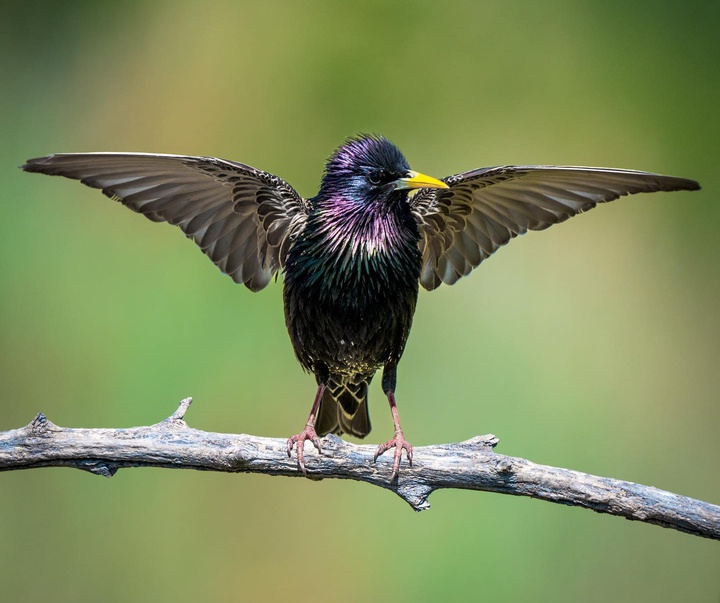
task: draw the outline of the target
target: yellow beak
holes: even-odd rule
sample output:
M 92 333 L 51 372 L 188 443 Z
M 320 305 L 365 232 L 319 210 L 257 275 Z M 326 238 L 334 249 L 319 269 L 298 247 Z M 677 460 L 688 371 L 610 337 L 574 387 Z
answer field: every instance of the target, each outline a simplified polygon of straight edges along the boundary
M 414 171 L 409 171 L 407 177 L 398 179 L 395 183 L 395 190 L 406 189 L 432 188 L 437 189 L 449 188 L 449 186 L 440 180 L 434 178 Z

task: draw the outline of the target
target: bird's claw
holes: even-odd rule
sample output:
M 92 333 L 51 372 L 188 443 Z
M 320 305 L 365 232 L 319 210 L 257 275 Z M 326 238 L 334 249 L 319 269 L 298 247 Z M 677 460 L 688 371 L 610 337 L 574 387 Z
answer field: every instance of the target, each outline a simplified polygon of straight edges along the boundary
M 378 457 L 385 453 L 389 449 L 394 448 L 394 454 L 391 479 L 390 481 L 393 482 L 398 478 L 400 464 L 402 456 L 402 451 L 405 450 L 409 465 L 412 467 L 413 453 L 413 449 L 409 442 L 405 440 L 404 435 L 402 431 L 396 431 L 395 436 L 386 443 L 379 446 L 375 453 L 373 461 L 376 462 Z
M 297 446 L 297 457 L 298 465 L 303 474 L 308 474 L 304 462 L 304 445 L 306 440 L 310 440 L 320 455 L 321 451 L 320 440 L 313 426 L 307 424 L 304 429 L 299 433 L 290 437 L 287 441 L 287 454 L 290 459 L 292 456 L 292 450 L 295 445 Z

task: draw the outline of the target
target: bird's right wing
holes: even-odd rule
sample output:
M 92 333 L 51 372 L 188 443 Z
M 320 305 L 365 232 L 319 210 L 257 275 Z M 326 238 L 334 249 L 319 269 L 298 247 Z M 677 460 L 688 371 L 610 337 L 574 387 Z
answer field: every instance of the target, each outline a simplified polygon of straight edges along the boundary
M 89 153 L 85 154 L 57 154 L 30 160 L 22 167 L 25 171 L 64 176 L 101 190 L 107 196 L 154 221 L 177 225 L 225 274 L 254 291 L 264 288 L 283 265 L 291 242 L 304 225 L 309 209 L 308 203 L 286 182 L 273 175 L 242 164 L 215 158 L 173 155 L 116 153 Z
M 530 230 L 542 230 L 596 206 L 628 194 L 659 191 L 696 190 L 700 188 L 697 181 L 632 170 L 566 166 L 528 166 L 482 168 L 444 178 L 448 189 L 421 189 L 411 200 L 411 208 L 421 234 L 420 246 L 423 256 L 420 283 L 429 291 L 444 283 L 451 285 L 463 276 L 467 275 L 485 259 L 513 238 Z

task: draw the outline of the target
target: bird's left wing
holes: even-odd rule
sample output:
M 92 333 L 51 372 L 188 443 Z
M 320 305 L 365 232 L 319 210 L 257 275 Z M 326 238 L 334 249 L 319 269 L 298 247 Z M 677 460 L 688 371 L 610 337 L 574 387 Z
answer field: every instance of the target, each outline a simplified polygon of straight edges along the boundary
M 420 283 L 429 291 L 444 283 L 453 284 L 514 237 L 530 230 L 542 230 L 602 203 L 614 200 L 623 195 L 644 192 L 700 189 L 699 184 L 691 180 L 638 171 L 587 167 L 543 166 L 505 166 L 479 169 L 443 178 L 449 189 L 422 189 L 409 201 L 421 234 L 422 268 Z
M 101 190 L 107 196 L 152 220 L 177 225 L 225 274 L 254 291 L 264 288 L 283 264 L 290 243 L 304 225 L 309 209 L 308 203 L 288 184 L 278 177 L 243 164 L 210 157 L 150 154 L 110 153 L 89 153 L 85 154 L 58 154 L 30 160 L 22 167 L 25 171 L 64 176 Z

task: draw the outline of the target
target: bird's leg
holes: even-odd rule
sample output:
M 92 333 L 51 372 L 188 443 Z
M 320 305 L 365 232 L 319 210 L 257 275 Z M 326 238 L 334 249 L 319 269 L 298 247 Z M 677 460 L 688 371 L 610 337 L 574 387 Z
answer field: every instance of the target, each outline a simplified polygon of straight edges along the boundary
M 388 399 L 394 423 L 394 437 L 386 443 L 379 446 L 374 456 L 374 463 L 377 458 L 389 449 L 394 448 L 393 468 L 392 469 L 391 482 L 395 481 L 398 476 L 403 449 L 405 450 L 410 466 L 412 466 L 413 451 L 412 447 L 405 438 L 400 423 L 399 416 L 395 400 L 394 392 L 396 380 L 396 367 L 392 367 L 386 366 L 383 372 L 383 377 L 382 381 L 383 389 Z
M 300 470 L 305 474 L 307 474 L 304 462 L 304 445 L 309 438 L 320 454 L 321 450 L 319 439 L 314 427 L 320 403 L 326 387 L 326 383 L 320 383 L 305 427 L 301 432 L 291 437 L 287 440 L 287 449 L 288 457 L 291 458 L 293 446 L 297 444 L 297 459 Z
M 391 482 L 395 481 L 398 476 L 403 449 L 405 450 L 410 466 L 412 466 L 413 452 L 412 446 L 405 438 L 400 424 L 399 417 L 394 395 L 394 392 L 390 391 L 386 393 L 390 405 L 394 423 L 394 437 L 386 443 L 379 446 L 374 456 L 374 462 L 378 457 L 391 448 L 395 448 L 394 455 Z

